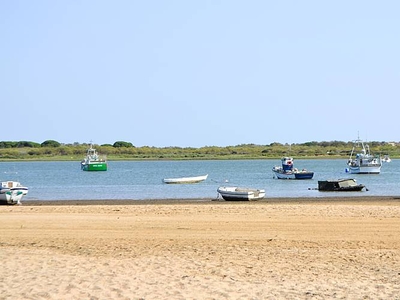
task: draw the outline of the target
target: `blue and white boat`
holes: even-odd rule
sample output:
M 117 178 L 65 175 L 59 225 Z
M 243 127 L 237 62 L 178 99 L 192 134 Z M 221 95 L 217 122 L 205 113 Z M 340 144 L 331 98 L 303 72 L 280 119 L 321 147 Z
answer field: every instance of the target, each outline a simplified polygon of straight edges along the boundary
M 296 168 L 294 168 L 293 158 L 291 157 L 283 157 L 281 160 L 281 166 L 274 166 L 272 169 L 272 173 L 273 171 L 274 178 L 281 179 L 312 179 L 314 174 L 314 172 L 304 169 L 300 170 Z

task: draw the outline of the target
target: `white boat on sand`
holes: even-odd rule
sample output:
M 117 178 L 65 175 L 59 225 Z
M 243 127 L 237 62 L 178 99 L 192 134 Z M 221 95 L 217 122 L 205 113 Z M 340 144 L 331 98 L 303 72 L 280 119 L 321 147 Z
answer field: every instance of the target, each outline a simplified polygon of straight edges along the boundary
M 216 190 L 222 198 L 227 201 L 247 201 L 258 200 L 264 198 L 265 194 L 265 190 L 263 189 L 244 188 L 238 187 L 220 187 Z
M 24 194 L 22 195 L 27 195 L 28 191 L 28 187 L 23 186 L 17 181 L 5 181 L 0 183 L 2 188 L 7 188 L 11 190 L 12 191 L 20 191 Z
M 9 204 L 13 205 L 16 204 L 20 204 L 22 199 L 28 192 L 28 188 L 21 185 L 19 182 L 15 181 L 3 181 L 5 182 L 1 182 L 0 191 L 0 203 L 5 204 Z
M 164 178 L 163 181 L 164 183 L 169 184 L 186 184 L 197 183 L 206 180 L 208 176 L 208 174 L 205 175 L 189 177 L 170 178 Z

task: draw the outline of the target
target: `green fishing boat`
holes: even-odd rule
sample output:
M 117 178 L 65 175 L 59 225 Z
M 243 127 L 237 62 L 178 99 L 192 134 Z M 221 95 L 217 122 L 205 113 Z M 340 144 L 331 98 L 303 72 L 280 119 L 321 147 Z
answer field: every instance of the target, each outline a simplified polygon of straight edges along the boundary
M 92 144 L 90 144 L 90 146 L 88 150 L 87 149 L 87 154 L 85 158 L 81 161 L 81 169 L 84 171 L 106 171 L 107 169 L 107 161 L 105 157 L 103 157 L 99 156 L 96 150 L 97 149 L 94 149 Z

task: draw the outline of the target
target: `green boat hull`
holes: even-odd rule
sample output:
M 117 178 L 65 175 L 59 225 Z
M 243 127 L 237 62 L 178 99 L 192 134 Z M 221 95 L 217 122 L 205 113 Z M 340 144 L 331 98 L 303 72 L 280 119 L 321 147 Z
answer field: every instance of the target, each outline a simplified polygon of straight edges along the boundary
M 82 164 L 82 170 L 85 171 L 107 171 L 107 163 L 105 162 L 92 162 L 88 164 Z
M 96 149 L 94 149 L 92 144 L 90 144 L 90 148 L 87 150 L 87 154 L 85 158 L 81 161 L 81 169 L 84 171 L 107 171 L 107 161 L 105 158 L 98 155 Z

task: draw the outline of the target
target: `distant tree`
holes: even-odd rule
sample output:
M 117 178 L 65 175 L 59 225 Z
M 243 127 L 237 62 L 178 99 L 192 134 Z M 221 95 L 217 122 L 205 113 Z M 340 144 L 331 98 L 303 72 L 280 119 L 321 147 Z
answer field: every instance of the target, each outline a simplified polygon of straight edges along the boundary
M 17 146 L 17 142 L 7 141 L 3 141 L 1 142 L 0 143 L 0 148 L 15 148 Z
M 36 148 L 41 146 L 41 145 L 37 143 L 28 141 L 19 141 L 16 145 L 17 148 L 25 148 L 23 147 Z
M 48 140 L 44 141 L 41 145 L 41 147 L 59 147 L 62 145 L 58 142 L 53 140 Z
M 113 147 L 118 148 L 125 147 L 129 148 L 130 147 L 134 147 L 132 143 L 128 142 L 120 141 L 116 141 L 113 145 Z
M 310 147 L 317 146 L 318 144 L 318 142 L 314 141 L 310 141 L 312 142 L 307 142 L 299 145 L 309 146 Z
M 270 146 L 272 147 L 277 146 L 283 146 L 283 144 L 276 142 L 274 142 L 269 145 Z

